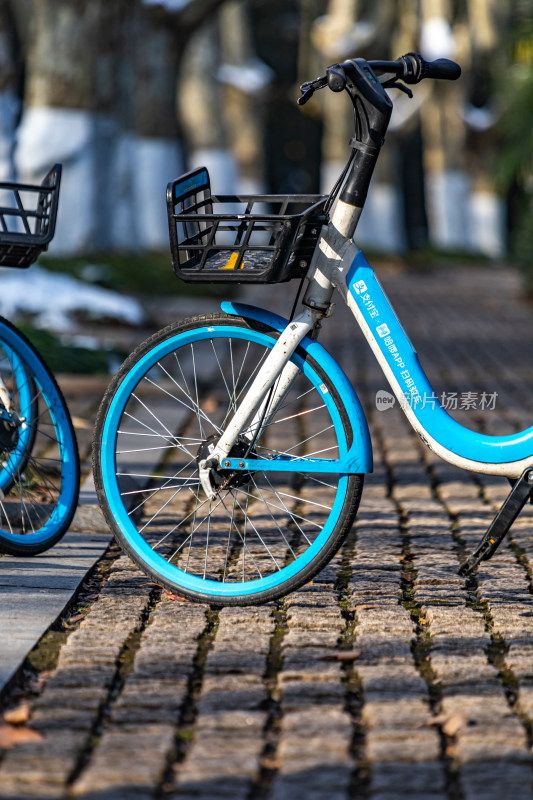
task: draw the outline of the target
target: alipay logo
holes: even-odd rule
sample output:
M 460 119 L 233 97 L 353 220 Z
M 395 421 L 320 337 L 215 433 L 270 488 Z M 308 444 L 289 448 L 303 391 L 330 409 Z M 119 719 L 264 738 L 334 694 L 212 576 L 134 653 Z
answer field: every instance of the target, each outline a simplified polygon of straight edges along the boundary
M 386 336 L 390 333 L 389 327 L 385 324 L 380 324 L 382 325 L 377 326 L 376 330 L 380 337 L 382 338 Z
M 385 411 L 393 407 L 396 400 L 395 396 L 388 392 L 384 390 L 379 390 L 376 394 L 376 408 L 381 411 Z
M 354 283 L 353 287 L 357 294 L 361 294 L 366 292 L 367 291 L 367 287 L 364 281 L 361 280 L 355 283 Z

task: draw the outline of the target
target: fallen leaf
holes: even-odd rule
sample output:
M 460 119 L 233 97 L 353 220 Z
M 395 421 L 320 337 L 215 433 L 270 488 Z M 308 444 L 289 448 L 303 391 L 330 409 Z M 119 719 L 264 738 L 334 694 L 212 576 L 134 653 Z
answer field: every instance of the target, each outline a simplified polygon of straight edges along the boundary
M 79 614 L 72 616 L 68 619 L 68 623 L 71 624 L 78 623 L 76 622 L 80 621 L 85 618 L 86 614 Z
M 165 589 L 162 594 L 162 598 L 163 597 L 169 600 L 188 602 L 189 602 L 188 598 L 182 596 L 178 594 L 174 593 L 169 590 Z
M 47 681 L 54 671 L 52 670 L 42 670 L 38 675 L 38 676 L 30 681 L 29 687 L 31 691 L 37 694 L 41 693 Z
M 28 703 L 22 703 L 22 704 L 3 713 L 3 718 L 6 723 L 13 725 L 20 725 L 25 723 L 28 721 L 30 713 L 30 708 Z
M 433 718 L 430 722 L 431 725 L 439 725 L 446 736 L 453 737 L 459 730 L 467 725 L 468 721 L 465 715 L 460 712 L 453 712 L 450 714 L 440 714 Z
M 21 726 L 16 726 L 5 724 L 0 726 L 0 748 L 8 749 L 17 744 L 42 741 L 43 737 L 42 735 L 33 729 Z
M 335 653 L 329 654 L 322 656 L 322 660 L 331 661 L 335 661 L 346 662 L 353 661 L 359 658 L 362 652 L 355 650 L 353 651 L 338 651 Z

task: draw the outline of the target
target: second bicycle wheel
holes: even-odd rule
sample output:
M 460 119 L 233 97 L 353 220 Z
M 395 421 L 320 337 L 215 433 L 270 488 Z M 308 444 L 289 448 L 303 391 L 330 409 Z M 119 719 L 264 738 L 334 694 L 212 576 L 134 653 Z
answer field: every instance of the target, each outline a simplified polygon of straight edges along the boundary
M 277 339 L 277 331 L 242 318 L 218 314 L 173 324 L 139 346 L 118 371 L 101 405 L 95 431 L 94 453 L 95 485 L 108 524 L 131 557 L 158 582 L 193 599 L 220 604 L 248 604 L 272 600 L 309 581 L 339 548 L 354 520 L 362 489 L 363 477 L 281 472 L 219 473 L 216 499 L 208 500 L 199 484 L 198 465 L 216 442 Z M 339 457 L 346 453 L 352 438 L 351 426 L 334 385 L 315 360 L 300 348 L 290 360 L 297 368 L 296 379 L 252 447 L 259 459 L 289 455 Z M 246 449 L 246 430 L 230 454 L 243 455 Z
M 75 436 L 66 404 L 52 375 L 33 346 L 17 329 L 6 320 L 0 317 L 0 552 L 15 555 L 35 555 L 51 547 L 66 531 L 75 512 L 79 490 L 79 461 Z

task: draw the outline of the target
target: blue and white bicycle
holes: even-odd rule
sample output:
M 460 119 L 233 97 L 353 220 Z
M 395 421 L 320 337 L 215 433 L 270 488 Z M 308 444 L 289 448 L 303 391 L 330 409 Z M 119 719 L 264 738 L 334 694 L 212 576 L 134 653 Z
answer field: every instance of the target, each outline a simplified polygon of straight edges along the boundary
M 464 428 L 442 409 L 420 402 L 433 391 L 409 340 L 371 268 L 352 239 L 393 108 L 386 88 L 397 87 L 410 94 L 408 86 L 425 78 L 456 79 L 462 70 L 450 60 L 426 62 L 416 53 L 392 62 L 355 59 L 329 67 L 325 75 L 302 86 L 302 104 L 319 88 L 348 92 L 356 112 L 350 159 L 330 196 L 212 196 L 206 169 L 190 172 L 168 186 L 167 194 L 174 272 L 185 281 L 274 283 L 296 278 L 309 280 L 300 305 L 296 298 L 290 320 L 265 310 L 235 302 L 223 302 L 221 313 L 184 320 L 161 330 L 136 349 L 119 370 L 102 403 L 96 427 L 94 450 L 95 482 L 103 512 L 120 543 L 138 565 L 161 584 L 192 599 L 219 604 L 251 604 L 275 599 L 309 581 L 335 554 L 352 526 L 361 496 L 364 474 L 372 470 L 372 449 L 367 422 L 358 399 L 344 372 L 317 339 L 320 327 L 332 311 L 331 295 L 336 288 L 359 324 L 408 419 L 424 441 L 442 458 L 467 470 L 508 477 L 516 483 L 477 551 L 462 568 L 466 573 L 494 551 L 533 489 L 533 428 L 511 436 L 487 436 Z

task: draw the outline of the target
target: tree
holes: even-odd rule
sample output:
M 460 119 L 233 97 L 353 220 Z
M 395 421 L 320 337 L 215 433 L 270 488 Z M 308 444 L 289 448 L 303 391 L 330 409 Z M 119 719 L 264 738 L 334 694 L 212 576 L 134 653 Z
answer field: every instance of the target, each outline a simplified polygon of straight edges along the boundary
M 510 27 L 512 33 L 507 42 L 508 61 L 498 88 L 502 111 L 501 119 L 497 127 L 500 140 L 495 163 L 495 174 L 498 185 L 508 195 L 511 244 L 511 254 L 524 272 L 529 293 L 533 293 L 533 263 L 531 257 L 533 242 L 533 14 L 528 7 L 514 4 Z
M 218 8 L 224 0 L 196 0 L 186 3 L 169 0 L 75 0 L 24 0 L 29 16 L 18 14 L 19 28 L 25 42 L 26 72 L 25 108 L 19 130 L 16 160 L 21 179 L 38 181 L 53 161 L 63 161 L 64 167 L 55 249 L 69 252 L 118 246 L 166 247 L 167 243 L 164 197 L 165 183 L 174 177 L 181 164 L 175 105 L 176 80 L 185 42 L 204 18 Z M 10 0 L 13 9 L 20 0 Z
M 354 57 L 388 57 L 394 16 L 392 4 L 373 4 L 371 8 L 363 10 L 363 4 L 357 0 L 330 0 L 327 14 L 316 21 L 313 33 L 313 41 L 322 58 L 321 71 L 328 64 Z M 401 205 L 401 200 L 394 167 L 395 161 L 395 150 L 388 141 L 388 146 L 380 155 L 357 233 L 358 240 L 385 250 L 397 250 L 403 245 Z M 330 192 L 347 159 L 349 151 L 348 144 L 354 133 L 353 108 L 347 97 L 325 91 L 320 96 L 323 114 L 324 126 L 322 164 L 322 189 Z
M 20 99 L 19 94 L 21 73 L 20 66 L 20 51 L 16 28 L 11 8 L 7 0 L 0 0 L 0 181 L 13 180 L 14 176 L 13 158 L 14 136 L 20 108 Z

